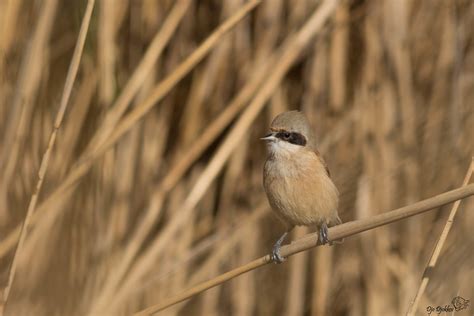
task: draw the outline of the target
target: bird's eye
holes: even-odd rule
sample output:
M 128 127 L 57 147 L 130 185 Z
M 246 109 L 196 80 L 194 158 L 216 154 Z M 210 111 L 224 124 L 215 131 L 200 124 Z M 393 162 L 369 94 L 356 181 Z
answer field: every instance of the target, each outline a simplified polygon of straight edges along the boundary
M 285 139 L 289 139 L 291 135 L 289 132 L 285 132 L 283 135 Z

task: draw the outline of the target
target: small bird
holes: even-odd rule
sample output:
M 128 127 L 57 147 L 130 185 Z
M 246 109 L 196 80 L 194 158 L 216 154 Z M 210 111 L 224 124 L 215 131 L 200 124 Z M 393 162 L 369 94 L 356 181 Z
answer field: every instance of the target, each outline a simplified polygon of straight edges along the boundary
M 304 114 L 298 111 L 289 111 L 280 114 L 272 121 L 270 129 L 271 133 L 260 139 L 267 141 L 268 156 L 264 166 L 263 179 L 263 184 L 269 203 L 273 210 L 286 226 L 286 231 L 277 241 L 274 245 L 272 255 L 272 260 L 277 263 L 281 263 L 285 260 L 280 254 L 281 245 L 289 232 L 297 225 L 315 226 L 319 233 L 319 239 L 324 244 L 330 242 L 328 238 L 328 228 L 342 223 L 337 211 L 338 205 L 338 190 L 331 179 L 327 165 L 316 148 L 315 139 L 310 125 Z

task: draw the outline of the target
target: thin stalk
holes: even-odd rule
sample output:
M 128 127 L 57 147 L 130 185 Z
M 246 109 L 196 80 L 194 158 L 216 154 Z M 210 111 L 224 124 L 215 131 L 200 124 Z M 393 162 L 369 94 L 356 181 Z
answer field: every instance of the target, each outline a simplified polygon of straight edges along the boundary
M 388 224 L 422 213 L 455 201 L 474 195 L 474 183 L 470 185 L 446 192 L 401 208 L 367 218 L 349 222 L 330 228 L 328 232 L 330 240 L 336 240 L 347 237 Z M 270 253 L 251 262 L 220 275 L 212 279 L 199 284 L 158 304 L 149 307 L 135 314 L 135 316 L 151 315 L 190 298 L 211 288 L 221 284 L 231 279 L 272 262 Z M 311 233 L 292 243 L 281 248 L 281 256 L 288 257 L 300 252 L 306 251 L 320 245 L 317 233 Z

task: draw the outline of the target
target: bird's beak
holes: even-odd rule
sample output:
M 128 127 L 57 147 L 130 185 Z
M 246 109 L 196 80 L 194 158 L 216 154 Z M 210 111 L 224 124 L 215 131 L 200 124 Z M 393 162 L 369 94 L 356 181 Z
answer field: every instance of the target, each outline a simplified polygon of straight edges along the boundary
M 275 133 L 271 133 L 267 135 L 264 137 L 259 139 L 266 141 L 274 141 L 278 138 L 275 137 Z

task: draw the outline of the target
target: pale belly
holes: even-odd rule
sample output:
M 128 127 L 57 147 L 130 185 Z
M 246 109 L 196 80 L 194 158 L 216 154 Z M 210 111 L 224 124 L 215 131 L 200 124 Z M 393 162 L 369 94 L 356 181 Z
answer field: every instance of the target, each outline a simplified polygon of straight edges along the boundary
M 291 172 L 287 168 L 283 168 L 275 161 L 268 161 L 265 165 L 265 174 L 270 176 L 264 176 L 264 186 L 272 209 L 276 212 L 277 216 L 290 226 L 301 225 L 315 225 L 319 226 L 324 223 L 331 226 L 339 223 L 339 218 L 337 213 L 338 201 L 338 191 L 322 165 L 314 164 L 300 166 L 300 168 L 292 168 Z

